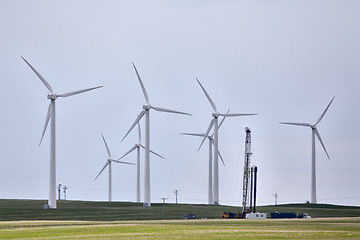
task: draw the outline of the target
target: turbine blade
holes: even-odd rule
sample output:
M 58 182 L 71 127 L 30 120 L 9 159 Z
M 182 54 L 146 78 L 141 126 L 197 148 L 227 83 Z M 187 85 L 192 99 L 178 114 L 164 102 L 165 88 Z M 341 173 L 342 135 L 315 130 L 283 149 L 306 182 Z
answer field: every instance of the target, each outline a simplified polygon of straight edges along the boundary
M 138 138 L 139 142 L 138 142 L 140 145 L 141 141 L 141 136 L 140 123 L 138 122 L 137 126 L 138 124 Z
M 155 152 L 151 150 L 149 150 L 149 152 L 163 159 L 166 159 L 164 157 L 159 154 L 158 154 Z M 142 147 L 145 151 L 145 147 L 142 145 L 139 146 Z
M 109 158 L 111 158 L 111 154 L 105 139 L 102 133 L 101 132 L 102 138 L 106 147 Z
M 213 118 L 210 123 L 208 128 L 200 145 L 198 149 L 198 151 L 199 151 L 205 140 L 209 135 L 209 133 L 214 124 L 214 118 Z
M 220 129 L 220 128 L 224 121 L 226 117 L 227 116 L 224 116 L 220 123 L 218 128 Z M 227 114 L 229 113 L 230 109 L 228 109 Z
M 333 97 L 328 105 L 318 120 L 315 125 L 316 126 L 322 119 L 330 106 L 334 99 L 334 97 Z
M 284 122 L 278 122 L 281 124 L 294 125 L 298 126 L 302 126 L 311 127 L 312 125 L 308 123 L 298 123 Z
M 220 158 L 224 166 L 225 166 L 225 164 L 221 154 L 219 150 L 218 151 L 218 155 Z M 214 144 L 213 138 L 211 142 L 212 144 L 213 146 Z
M 39 145 L 40 146 L 41 144 L 45 133 L 49 122 L 51 109 L 51 104 L 50 102 L 48 109 L 46 118 L 42 134 L 41 139 Z
M 107 166 L 108 166 L 109 162 L 107 161 L 106 163 L 99 173 L 95 178 L 94 181 L 98 178 L 100 174 L 104 171 Z
M 136 145 L 133 147 L 127 152 L 122 156 L 116 160 L 119 160 L 123 158 L 133 151 L 138 147 Z
M 146 110 L 143 110 L 137 117 L 135 121 L 132 125 L 128 131 L 122 139 L 121 142 L 122 142 L 131 131 L 140 120 L 144 115 Z
M 93 90 L 99 88 L 104 87 L 102 86 L 97 86 L 99 87 L 95 87 L 81 90 L 74 91 L 66 93 L 60 94 L 59 93 L 58 97 L 67 97 L 71 96 L 85 92 Z
M 113 158 L 111 161 L 118 163 L 132 165 L 136 165 L 136 164 L 122 161 L 117 160 L 113 160 Z
M 321 138 L 319 133 L 317 129 L 315 127 L 315 133 L 323 148 L 328 158 L 329 159 L 330 159 L 329 155 Z
M 219 150 L 218 151 L 218 155 L 220 158 L 224 166 L 225 166 L 225 164 L 221 154 Z
M 193 136 L 203 137 L 207 136 L 205 134 L 193 133 L 181 133 L 179 134 Z
M 196 79 L 197 81 L 205 94 L 211 105 L 214 111 L 217 112 L 216 106 L 209 95 L 206 91 L 205 89 L 197 78 Z
M 164 112 L 173 113 L 187 115 L 193 115 L 188 113 L 172 110 L 163 108 L 157 107 L 152 106 L 153 109 L 157 111 Z
M 157 153 L 151 150 L 149 150 L 150 152 L 151 153 L 163 159 L 166 159 L 164 157 Z
M 21 57 L 34 72 L 43 83 L 50 92 L 53 93 L 53 90 L 51 86 L 40 74 L 26 59 L 21 56 Z
M 132 63 L 133 66 L 137 75 L 138 79 L 142 89 L 145 99 L 147 104 L 149 104 L 149 98 L 143 83 L 139 74 L 134 63 Z
M 247 116 L 258 115 L 256 114 L 250 114 L 236 113 L 227 113 L 223 114 L 218 114 L 225 117 L 230 117 L 243 116 Z

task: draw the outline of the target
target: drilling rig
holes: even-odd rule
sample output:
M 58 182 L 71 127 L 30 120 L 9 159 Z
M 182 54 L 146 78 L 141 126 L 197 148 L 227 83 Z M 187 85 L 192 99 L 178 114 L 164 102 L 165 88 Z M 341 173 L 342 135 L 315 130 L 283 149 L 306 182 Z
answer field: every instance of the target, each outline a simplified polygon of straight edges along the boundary
M 256 204 L 257 182 L 257 166 L 253 165 L 250 169 L 250 158 L 252 154 L 251 149 L 251 131 L 247 126 L 245 129 L 246 136 L 245 141 L 244 171 L 243 180 L 243 187 L 242 212 L 237 213 L 225 212 L 221 216 L 221 218 L 238 218 L 261 219 L 266 219 L 268 214 L 264 213 L 256 212 Z M 249 187 L 250 184 L 250 189 Z M 253 201 L 253 206 L 252 204 Z
M 243 194 L 242 207 L 243 205 L 242 214 L 243 218 L 245 218 L 246 214 L 250 212 L 251 211 L 248 207 L 249 195 L 249 191 L 250 169 L 250 156 L 252 155 L 251 150 L 251 131 L 247 126 L 245 129 L 246 136 L 245 141 L 245 147 L 244 166 L 243 185 Z

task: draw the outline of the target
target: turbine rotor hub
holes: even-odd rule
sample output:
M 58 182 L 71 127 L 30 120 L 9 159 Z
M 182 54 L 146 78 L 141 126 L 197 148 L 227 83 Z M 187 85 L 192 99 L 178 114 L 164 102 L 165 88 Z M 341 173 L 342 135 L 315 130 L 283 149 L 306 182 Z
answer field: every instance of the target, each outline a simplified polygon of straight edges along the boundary
M 149 104 L 145 104 L 144 106 L 143 104 L 143 109 L 148 110 L 152 109 L 151 108 L 151 105 Z
M 216 112 L 211 115 L 216 118 L 217 118 L 221 115 L 217 112 Z
M 47 97 L 48 99 L 52 100 L 56 100 L 58 96 L 57 94 L 53 93 L 52 94 L 48 94 Z

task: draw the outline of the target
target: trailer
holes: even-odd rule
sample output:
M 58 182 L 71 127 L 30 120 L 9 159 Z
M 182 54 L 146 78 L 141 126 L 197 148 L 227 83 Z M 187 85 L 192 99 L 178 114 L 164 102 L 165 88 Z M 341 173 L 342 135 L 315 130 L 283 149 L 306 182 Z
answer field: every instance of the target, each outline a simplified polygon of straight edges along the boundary
M 272 212 L 271 214 L 271 218 L 298 218 L 298 214 L 297 213 L 293 213 L 289 212 L 291 213 L 276 212 Z
M 299 213 L 301 214 L 295 213 L 288 213 L 276 212 L 272 212 L 271 214 L 271 218 L 275 219 L 276 218 L 311 218 L 311 216 L 310 216 L 306 213 Z
M 262 213 L 259 212 L 255 213 L 247 213 L 246 215 L 246 219 L 266 219 L 267 217 L 267 213 Z
M 186 214 L 185 213 L 183 217 L 186 221 L 186 219 L 195 219 L 196 217 L 196 215 L 194 214 L 190 214 L 192 213 L 188 214 L 190 213 Z

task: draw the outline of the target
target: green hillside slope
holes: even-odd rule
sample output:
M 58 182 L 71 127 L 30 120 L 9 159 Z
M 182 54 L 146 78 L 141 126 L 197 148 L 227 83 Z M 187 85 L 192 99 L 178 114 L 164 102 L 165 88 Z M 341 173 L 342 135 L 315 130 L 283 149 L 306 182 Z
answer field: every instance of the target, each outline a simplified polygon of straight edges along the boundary
M 191 204 L 154 204 L 149 208 L 144 208 L 141 203 L 117 202 L 101 202 L 79 201 L 58 201 L 58 208 L 51 210 L 44 210 L 43 205 L 48 201 L 44 200 L 13 200 L 7 199 L 5 200 L 0 200 L 0 221 L 31 220 L 77 220 L 100 221 L 137 220 L 179 219 L 182 219 L 184 214 L 191 213 L 196 215 L 196 218 L 218 219 L 224 211 L 241 212 L 241 207 L 223 206 L 195 205 Z M 258 207 L 256 211 L 265 212 L 270 216 L 270 212 L 278 211 L 281 212 L 288 212 L 307 213 L 313 217 L 360 217 L 360 207 L 355 207 L 319 204 L 287 204 L 289 205 L 267 206 Z

